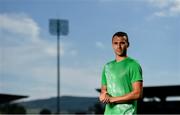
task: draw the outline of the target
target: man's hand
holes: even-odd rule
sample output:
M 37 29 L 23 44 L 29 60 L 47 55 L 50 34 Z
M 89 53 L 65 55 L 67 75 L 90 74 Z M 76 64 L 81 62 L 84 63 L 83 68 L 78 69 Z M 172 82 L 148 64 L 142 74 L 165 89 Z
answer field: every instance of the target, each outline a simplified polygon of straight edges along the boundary
M 110 97 L 107 92 L 102 92 L 104 93 L 100 93 L 99 100 L 103 103 L 109 103 L 110 101 Z

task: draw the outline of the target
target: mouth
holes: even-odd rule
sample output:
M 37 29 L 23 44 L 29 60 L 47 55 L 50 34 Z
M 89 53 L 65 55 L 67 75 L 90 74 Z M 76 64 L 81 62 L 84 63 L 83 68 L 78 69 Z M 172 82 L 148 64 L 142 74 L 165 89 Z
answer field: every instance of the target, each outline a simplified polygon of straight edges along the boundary
M 117 50 L 115 51 L 120 53 L 121 51 L 122 50 Z

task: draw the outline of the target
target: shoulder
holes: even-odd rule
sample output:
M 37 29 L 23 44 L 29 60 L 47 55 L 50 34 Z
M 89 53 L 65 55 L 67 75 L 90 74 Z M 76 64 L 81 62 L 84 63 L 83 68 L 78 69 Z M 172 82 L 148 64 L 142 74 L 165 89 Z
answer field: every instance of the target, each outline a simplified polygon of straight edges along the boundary
M 140 67 L 140 64 L 137 60 L 130 57 L 128 57 L 128 65 L 132 66 L 133 67 Z
M 108 62 L 104 65 L 111 65 L 115 63 L 115 60 L 112 60 Z
M 108 62 L 103 66 L 106 67 L 114 65 L 115 61 L 116 60 L 113 60 Z

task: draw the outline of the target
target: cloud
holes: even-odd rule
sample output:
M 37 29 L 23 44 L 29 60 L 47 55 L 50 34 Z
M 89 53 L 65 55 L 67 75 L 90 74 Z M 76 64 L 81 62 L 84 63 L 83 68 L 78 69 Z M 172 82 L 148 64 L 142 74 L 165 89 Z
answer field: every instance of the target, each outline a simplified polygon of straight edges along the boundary
M 174 3 L 172 7 L 170 7 L 170 10 L 169 8 L 170 12 L 172 12 L 176 14 L 180 14 L 180 0 L 176 0 L 175 2 L 174 0 Z
M 152 5 L 158 9 L 158 11 L 154 12 L 153 15 L 156 16 L 160 17 L 175 16 L 179 16 L 180 14 L 180 0 L 149 0 L 148 2 Z
M 19 35 L 24 36 L 20 38 L 24 39 L 27 39 L 32 38 L 31 40 L 36 42 L 39 37 L 40 30 L 36 22 L 26 15 L 22 13 L 18 14 L 13 13 L 11 14 L 7 14 L 3 13 L 5 14 L 0 14 L 0 30 L 4 30 L 10 33 L 15 35 Z M 25 36 L 27 37 L 24 37 Z
M 167 14 L 165 12 L 161 11 L 157 12 L 156 11 L 153 15 L 161 17 L 165 17 Z
M 49 56 L 56 57 L 57 55 L 57 46 L 54 46 L 57 44 L 47 44 L 47 46 L 44 50 L 45 53 L 49 54 Z M 60 55 L 61 57 L 65 55 L 65 49 L 63 44 L 65 43 L 61 43 L 60 48 Z M 66 50 L 66 52 L 67 52 L 67 51 Z
M 71 56 L 77 56 L 78 55 L 78 51 L 74 49 L 73 48 L 70 52 Z
M 14 44 L 17 45 L 24 45 L 25 49 L 27 50 L 31 48 L 35 49 L 31 46 L 33 46 L 42 50 L 45 50 L 42 52 L 46 53 L 51 56 L 55 56 L 57 55 L 57 51 L 56 42 L 55 44 L 44 40 L 40 36 L 40 28 L 36 22 L 31 18 L 27 15 L 23 13 L 3 13 L 5 14 L 0 14 L 0 23 L 1 21 L 0 25 L 1 35 L 4 37 L 1 37 L 1 48 L 3 44 L 4 47 L 15 47 Z M 60 41 L 60 55 L 63 56 L 64 56 L 66 52 L 66 55 L 76 55 L 78 51 L 74 48 L 73 48 L 72 44 L 68 43 L 63 43 L 65 42 Z M 23 47 L 21 46 L 17 46 L 16 48 Z M 21 43 L 22 42 L 24 43 Z M 71 53 L 68 53 L 69 52 Z
M 101 49 L 104 49 L 105 47 L 105 46 L 102 42 L 98 41 L 95 43 L 96 47 L 97 47 Z
M 180 73 L 179 71 L 174 69 L 174 70 L 163 71 L 165 70 L 163 69 L 159 69 L 151 67 L 147 65 L 145 67 L 145 65 L 143 66 L 142 64 L 143 71 L 144 75 L 143 73 L 144 79 L 144 85 L 147 86 L 164 86 L 175 85 L 179 85 L 180 81 Z M 163 80 L 157 80 L 160 79 L 163 78 Z M 169 77 L 170 76 L 172 77 Z M 172 78 L 174 79 L 171 79 Z
M 62 67 L 61 70 L 62 76 L 61 80 L 62 78 L 61 84 L 62 82 L 62 90 L 63 94 L 75 95 L 84 96 L 95 96 L 95 94 L 99 95 L 98 94 L 95 90 L 95 89 L 100 87 L 101 72 L 100 74 L 98 71 L 98 70 L 101 70 L 94 67 L 89 67 L 89 66 L 85 68 L 81 67 L 71 68 L 73 67 Z
M 159 8 L 163 8 L 168 6 L 171 2 L 173 0 L 149 0 L 148 2 L 154 6 Z

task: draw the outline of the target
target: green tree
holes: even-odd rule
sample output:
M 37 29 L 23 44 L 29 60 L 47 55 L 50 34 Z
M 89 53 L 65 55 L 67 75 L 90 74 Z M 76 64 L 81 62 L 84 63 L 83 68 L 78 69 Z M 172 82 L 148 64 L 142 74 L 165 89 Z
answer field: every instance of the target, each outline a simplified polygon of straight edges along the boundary
M 40 112 L 40 114 L 51 114 L 51 111 L 47 109 L 42 109 Z
M 6 105 L 2 105 L 0 109 L 1 113 L 4 114 L 26 114 L 26 110 L 23 106 L 16 104 L 4 104 Z

